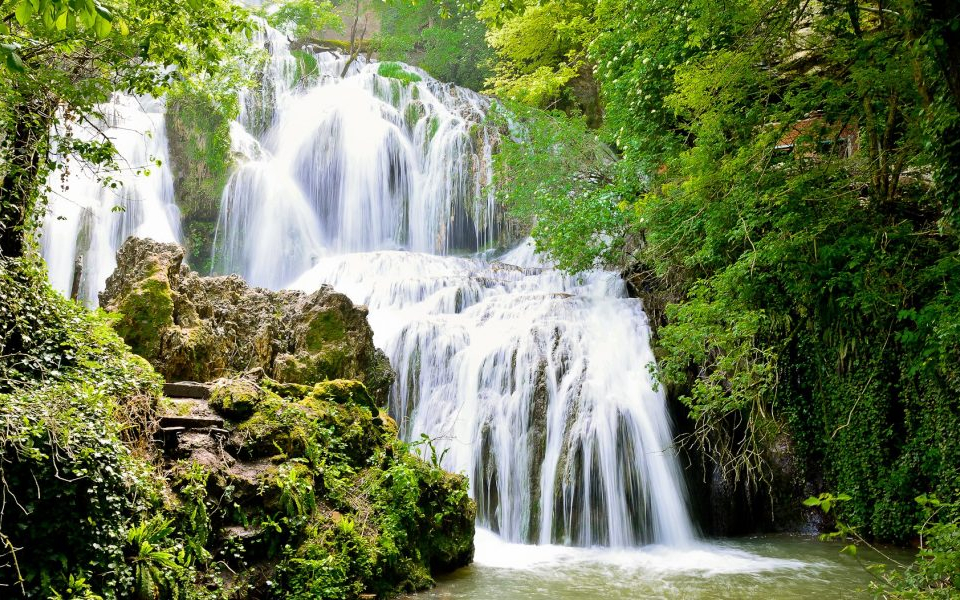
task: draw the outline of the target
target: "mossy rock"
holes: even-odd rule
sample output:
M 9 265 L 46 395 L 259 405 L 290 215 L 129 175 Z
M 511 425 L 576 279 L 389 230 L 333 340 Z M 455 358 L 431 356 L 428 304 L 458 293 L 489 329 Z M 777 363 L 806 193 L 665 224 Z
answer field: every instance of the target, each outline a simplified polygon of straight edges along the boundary
M 279 382 L 270 378 L 265 378 L 260 384 L 263 388 L 278 395 L 280 397 L 297 400 L 304 398 L 309 394 L 313 387 L 297 383 Z
M 164 278 L 154 275 L 138 284 L 122 301 L 117 308 L 121 315 L 115 326 L 116 331 L 130 346 L 135 353 L 148 359 L 155 357 L 160 353 L 162 332 L 173 325 L 174 302 L 169 284 Z
M 212 408 L 223 416 L 235 421 L 246 419 L 252 415 L 261 401 L 266 397 L 266 392 L 252 380 L 242 379 L 222 379 L 215 382 L 212 388 L 209 403 Z
M 359 379 L 380 403 L 386 402 L 394 374 L 385 355 L 373 345 L 373 333 L 367 320 L 367 309 L 327 286 L 309 294 L 295 291 L 275 291 L 249 287 L 239 276 L 201 277 L 183 265 L 184 252 L 180 246 L 130 237 L 118 252 L 117 267 L 99 301 L 105 310 L 126 312 L 116 328 L 138 354 L 143 355 L 169 381 L 210 381 L 232 373 L 258 368 L 277 381 L 310 386 L 319 381 L 338 379 Z
M 316 383 L 307 397 L 334 402 L 338 404 L 355 404 L 368 408 L 375 416 L 379 412 L 374 400 L 363 383 L 355 380 L 335 379 Z
M 262 458 L 280 454 L 289 458 L 314 457 L 332 450 L 344 458 L 348 463 L 362 466 L 372 454 L 375 447 L 382 443 L 384 434 L 379 413 L 372 398 L 361 383 L 347 380 L 335 380 L 317 384 L 303 396 L 289 395 L 283 398 L 276 393 L 253 385 L 262 393 L 248 419 L 239 424 L 230 444 L 243 455 L 252 458 Z M 299 394 L 303 392 L 302 386 L 291 387 L 273 382 L 269 386 Z

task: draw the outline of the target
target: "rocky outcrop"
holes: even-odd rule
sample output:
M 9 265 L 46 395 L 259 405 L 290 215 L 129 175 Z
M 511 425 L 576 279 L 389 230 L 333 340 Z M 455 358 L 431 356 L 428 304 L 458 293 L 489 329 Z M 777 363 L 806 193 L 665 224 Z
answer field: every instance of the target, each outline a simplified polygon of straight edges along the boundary
M 144 357 L 168 380 L 210 381 L 230 374 L 260 368 L 270 377 L 282 383 L 311 384 L 328 379 L 354 379 L 363 382 L 377 401 L 384 404 L 394 374 L 385 355 L 374 347 L 365 307 L 354 305 L 349 298 L 326 286 L 311 294 L 294 291 L 275 291 L 251 287 L 238 276 L 202 277 L 186 268 L 183 247 L 130 237 L 119 250 L 116 269 L 100 296 L 100 307 L 120 314 L 114 326 L 136 353 Z
M 362 383 L 338 379 L 309 386 L 274 382 L 258 370 L 236 378 L 225 378 L 203 385 L 207 393 L 169 400 L 168 413 L 159 420 L 184 421 L 182 426 L 161 430 L 166 466 L 182 499 L 208 505 L 202 536 L 214 556 L 227 562 L 236 577 L 228 585 L 234 598 L 383 598 L 430 587 L 435 576 L 468 564 L 473 560 L 475 504 L 468 496 L 466 477 L 449 473 L 411 453 L 397 437 L 397 424 L 376 406 Z M 206 424 L 219 417 L 224 427 Z M 262 594 L 248 595 L 245 590 L 263 590 Z

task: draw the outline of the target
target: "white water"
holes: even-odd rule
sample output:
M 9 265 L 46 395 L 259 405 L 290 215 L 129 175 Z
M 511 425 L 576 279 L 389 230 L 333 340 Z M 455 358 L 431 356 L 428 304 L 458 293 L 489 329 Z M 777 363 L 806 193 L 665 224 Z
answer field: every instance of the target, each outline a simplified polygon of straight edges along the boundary
M 89 306 L 95 305 L 98 292 L 102 290 L 106 279 L 116 266 L 115 257 L 120 245 L 129 236 L 149 237 L 163 242 L 177 242 L 180 238 L 179 212 L 173 201 L 173 181 L 167 162 L 168 155 L 163 102 L 115 93 L 109 102 L 99 107 L 104 119 L 94 124 L 100 132 L 89 125 L 74 125 L 78 138 L 89 140 L 103 133 L 113 142 L 120 158 L 118 172 L 98 174 L 70 159 L 63 168 L 51 173 L 47 183 L 51 189 L 41 240 L 42 253 L 48 265 L 50 279 L 54 287 L 65 294 L 70 294 L 78 257 L 82 263 L 79 297 Z M 99 176 L 111 175 L 116 187 L 104 186 Z
M 264 74 L 264 89 L 244 94 L 239 127 L 235 127 L 234 146 L 249 158 L 233 173 L 225 191 L 215 245 L 218 271 L 239 273 L 253 284 L 276 288 L 286 286 L 322 257 L 354 251 L 404 249 L 441 254 L 475 250 L 495 242 L 496 224 L 493 195 L 487 191 L 492 141 L 489 129 L 481 125 L 489 102 L 471 91 L 445 85 L 410 67 L 424 81 L 410 86 L 376 74 L 380 65 L 361 59 L 351 65 L 345 78 L 339 78 L 346 64 L 344 56 L 322 51 L 316 55 L 319 74 L 308 81 L 294 81 L 297 60 L 290 54 L 284 38 L 267 30 L 259 39 L 273 53 Z M 256 135 L 263 123 L 268 125 L 266 133 Z M 254 147 L 249 138 L 260 138 Z
M 594 272 L 575 279 L 541 266 L 526 244 L 495 262 L 398 251 L 350 254 L 324 259 L 292 287 L 311 290 L 326 282 L 368 306 L 376 344 L 385 350 L 398 374 L 389 410 L 398 420 L 406 440 L 428 434 L 440 452 L 446 450 L 445 467 L 469 474 L 481 521 L 511 541 L 623 546 L 652 542 L 679 545 L 694 537 L 685 506 L 681 473 L 671 447 L 671 433 L 663 393 L 655 390 L 647 366 L 653 362 L 646 319 L 638 301 L 627 298 L 623 283 L 614 273 Z
M 447 468 L 469 474 L 480 522 L 511 542 L 628 547 L 648 543 L 685 545 L 694 539 L 663 392 L 656 391 L 648 367 L 653 363 L 647 323 L 639 301 L 627 297 L 624 282 L 612 272 L 592 272 L 573 279 L 541 263 L 527 243 L 494 261 L 476 252 L 497 242 L 499 214 L 488 186 L 496 132 L 484 122 L 490 101 L 472 92 L 445 85 L 410 67 L 423 80 L 409 85 L 379 75 L 379 64 L 357 61 L 341 79 L 345 57 L 325 52 L 316 54 L 320 75 L 309 81 L 294 81 L 297 66 L 282 37 L 265 29 L 259 39 L 271 52 L 262 89 L 243 95 L 243 111 L 233 133 L 235 150 L 247 157 L 232 175 L 223 197 L 215 244 L 221 272 L 237 272 L 256 285 L 313 290 L 327 283 L 368 307 L 377 345 L 385 350 L 398 374 L 389 405 L 408 441 L 428 434 Z

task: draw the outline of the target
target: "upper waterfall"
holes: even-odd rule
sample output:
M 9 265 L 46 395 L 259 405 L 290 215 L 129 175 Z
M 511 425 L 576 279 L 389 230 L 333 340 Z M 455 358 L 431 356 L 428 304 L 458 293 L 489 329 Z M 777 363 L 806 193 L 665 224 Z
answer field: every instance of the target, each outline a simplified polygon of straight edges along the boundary
M 404 66 L 404 80 L 381 75 L 381 65 L 361 58 L 351 63 L 345 55 L 322 50 L 314 53 L 315 73 L 303 74 L 285 38 L 266 28 L 259 39 L 271 52 L 260 89 L 243 95 L 239 126 L 234 128 L 235 147 L 248 147 L 224 192 L 214 248 L 217 271 L 239 273 L 256 285 L 283 287 L 324 256 L 363 250 L 402 249 L 441 254 L 479 250 L 495 241 L 497 230 L 496 207 L 489 187 L 494 134 L 485 121 L 490 101 L 476 92 L 441 83 L 414 67 Z

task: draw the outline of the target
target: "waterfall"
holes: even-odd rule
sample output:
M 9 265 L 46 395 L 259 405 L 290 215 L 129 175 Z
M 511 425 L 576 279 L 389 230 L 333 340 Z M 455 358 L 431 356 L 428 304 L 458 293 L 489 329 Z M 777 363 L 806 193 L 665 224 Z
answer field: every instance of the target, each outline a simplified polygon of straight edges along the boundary
M 378 63 L 321 50 L 291 51 L 287 39 L 261 22 L 255 40 L 271 54 L 262 69 L 260 87 L 242 92 L 240 116 L 230 127 L 236 164 L 224 189 L 213 245 L 216 271 L 239 273 L 254 285 L 314 290 L 327 283 L 368 307 L 377 345 L 386 351 L 398 374 L 388 405 L 405 439 L 414 443 L 425 433 L 448 469 L 469 474 L 480 523 L 509 542 L 627 547 L 651 543 L 683 545 L 694 538 L 664 395 L 653 382 L 649 326 L 639 300 L 629 298 L 618 274 L 597 270 L 573 276 L 560 272 L 534 252 L 528 240 L 507 253 L 501 252 L 503 214 L 491 191 L 498 130 L 485 119 L 492 103 L 477 93 L 439 82 L 414 67 L 395 65 L 384 71 Z M 89 174 L 73 168 L 51 175 L 54 188 L 62 177 L 70 187 L 50 201 L 42 248 L 57 288 L 69 290 L 75 256 L 84 256 L 84 298 L 91 301 L 114 265 L 114 252 L 128 234 L 174 242 L 180 236 L 169 171 L 162 167 L 147 178 L 121 172 L 119 189 L 105 188 Z M 105 130 L 132 167 L 166 157 L 162 104 L 118 95 L 105 108 Z
M 235 147 L 252 134 L 260 143 L 254 155 L 233 172 L 224 193 L 215 244 L 218 272 L 237 272 L 256 285 L 282 288 L 321 258 L 348 252 L 401 249 L 440 254 L 477 251 L 496 242 L 497 224 L 493 195 L 487 188 L 494 140 L 484 120 L 490 101 L 476 93 L 440 83 L 414 67 L 405 67 L 412 83 L 379 75 L 380 64 L 359 59 L 349 64 L 345 56 L 323 50 L 312 55 L 317 72 L 296 82 L 297 62 L 282 35 L 260 34 L 261 43 L 271 51 L 260 90 L 243 93 L 241 115 L 234 134 Z M 270 123 L 261 134 L 256 131 L 264 123 Z
M 94 172 L 90 167 L 68 157 L 62 166 L 50 174 L 47 185 L 50 189 L 41 239 L 41 248 L 53 286 L 64 294 L 71 293 L 77 262 L 81 264 L 79 297 L 89 306 L 96 305 L 97 295 L 115 266 L 116 253 L 123 241 L 132 235 L 170 242 L 180 240 L 179 212 L 173 201 L 172 176 L 167 165 L 168 156 L 163 103 L 149 98 L 141 98 L 115 93 L 109 101 L 98 107 L 103 119 L 93 124 L 73 124 L 76 136 L 83 140 L 99 139 L 101 133 L 111 140 L 117 150 L 119 171 L 113 172 Z M 105 185 L 105 176 L 112 177 Z
M 431 437 L 447 468 L 469 474 L 480 522 L 510 541 L 586 545 L 633 546 L 646 543 L 683 544 L 694 537 L 685 506 L 682 474 L 671 448 L 671 432 L 663 391 L 657 391 L 647 366 L 653 362 L 646 317 L 638 301 L 627 297 L 624 283 L 616 274 L 599 271 L 576 277 L 564 275 L 537 260 L 528 243 L 492 262 L 480 257 L 460 258 L 399 251 L 346 254 L 323 259 L 292 287 L 309 290 L 327 282 L 368 307 L 377 345 L 385 350 L 398 374 L 388 406 L 406 439 L 417 440 L 423 432 Z
M 244 96 L 245 109 L 234 130 L 234 145 L 249 157 L 234 172 L 223 195 L 216 245 L 220 271 L 240 273 L 256 285 L 313 290 L 327 283 L 368 307 L 377 345 L 385 350 L 398 374 L 388 406 L 406 440 L 417 441 L 426 433 L 448 469 L 469 474 L 479 522 L 510 542 L 628 547 L 651 543 L 682 545 L 694 538 L 663 392 L 654 385 L 648 323 L 639 301 L 628 297 L 624 283 L 615 273 L 596 271 L 569 277 L 537 257 L 528 241 L 493 261 L 500 214 L 489 188 L 497 133 L 485 120 L 490 101 L 472 92 L 437 82 L 416 68 L 404 66 L 411 82 L 380 76 L 380 65 L 360 59 L 341 77 L 347 57 L 318 50 L 314 77 L 295 81 L 296 61 L 283 38 L 266 34 L 259 39 L 272 53 L 261 90 Z

